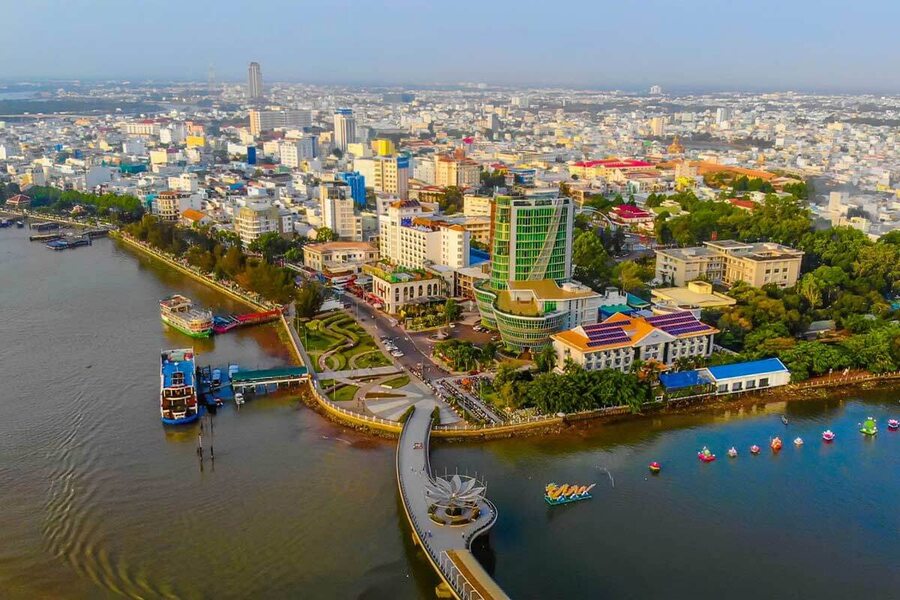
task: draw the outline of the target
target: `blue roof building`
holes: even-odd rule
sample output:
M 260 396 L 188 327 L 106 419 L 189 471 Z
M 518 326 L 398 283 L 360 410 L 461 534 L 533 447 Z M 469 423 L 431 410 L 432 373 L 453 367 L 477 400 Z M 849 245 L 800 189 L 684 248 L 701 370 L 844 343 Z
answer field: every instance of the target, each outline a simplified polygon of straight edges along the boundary
M 660 382 L 667 391 L 672 391 L 696 386 L 707 385 L 712 382 L 702 374 L 700 370 L 690 370 L 659 374 L 659 378 Z
M 718 394 L 748 391 L 783 385 L 790 383 L 790 372 L 779 358 L 769 358 L 760 360 L 736 363 L 705 368 L 700 370 L 701 374 L 709 378 L 716 386 Z

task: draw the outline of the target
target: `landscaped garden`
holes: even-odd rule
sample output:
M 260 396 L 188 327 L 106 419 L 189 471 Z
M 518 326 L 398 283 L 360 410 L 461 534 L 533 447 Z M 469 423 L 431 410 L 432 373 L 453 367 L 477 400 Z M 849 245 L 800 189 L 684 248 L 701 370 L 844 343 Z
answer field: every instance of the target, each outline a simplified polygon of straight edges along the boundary
M 334 371 L 385 366 L 391 365 L 390 359 L 384 355 L 370 335 L 350 316 L 342 312 L 336 312 L 322 318 L 305 321 L 298 319 L 297 328 L 305 348 L 316 365 L 317 370 L 330 370 Z

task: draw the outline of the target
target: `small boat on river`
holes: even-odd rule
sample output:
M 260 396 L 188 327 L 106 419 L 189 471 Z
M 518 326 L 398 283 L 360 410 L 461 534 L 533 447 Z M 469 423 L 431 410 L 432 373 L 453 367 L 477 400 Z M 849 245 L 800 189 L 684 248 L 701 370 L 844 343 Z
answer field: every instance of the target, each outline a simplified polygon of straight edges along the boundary
M 834 432 L 829 429 L 825 430 L 822 434 L 822 438 L 826 443 L 830 443 L 835 439 L 835 435 Z
M 777 452 L 781 450 L 783 443 L 781 439 L 777 436 L 771 440 L 770 445 L 773 452 Z
M 761 448 L 757 445 L 751 445 L 750 450 L 751 454 L 756 455 L 760 454 Z
M 890 419 L 887 424 L 889 430 L 893 431 L 897 431 L 900 427 L 900 422 L 896 419 Z
M 868 417 L 864 422 L 860 428 L 860 432 L 867 436 L 872 437 L 876 436 L 878 431 L 876 422 L 873 417 Z
M 735 458 L 738 456 L 738 452 L 734 446 L 732 446 L 728 451 L 727 453 L 730 458 Z
M 658 474 L 661 470 L 661 464 L 655 461 L 651 463 L 650 462 L 649 468 L 650 472 L 656 474 Z
M 698 458 L 703 462 L 708 463 L 712 462 L 716 460 L 716 455 L 712 453 L 708 448 L 704 446 L 702 450 L 698 454 Z
M 795 438 L 793 442 L 795 446 L 799 447 L 803 445 L 805 443 L 804 442 L 801 437 L 797 436 L 799 437 Z
M 592 498 L 590 492 L 595 486 L 595 484 L 588 485 L 568 484 L 558 485 L 554 483 L 549 483 L 545 488 L 545 501 L 551 505 L 557 505 L 575 502 Z

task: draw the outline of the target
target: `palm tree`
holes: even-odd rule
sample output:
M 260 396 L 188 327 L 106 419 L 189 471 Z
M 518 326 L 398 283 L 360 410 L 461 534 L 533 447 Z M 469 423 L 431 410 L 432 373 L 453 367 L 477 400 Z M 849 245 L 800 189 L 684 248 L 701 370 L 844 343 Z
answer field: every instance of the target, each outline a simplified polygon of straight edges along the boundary
M 548 372 L 554 368 L 556 361 L 556 353 L 552 345 L 553 344 L 546 344 L 539 352 L 535 358 L 535 363 L 539 372 Z

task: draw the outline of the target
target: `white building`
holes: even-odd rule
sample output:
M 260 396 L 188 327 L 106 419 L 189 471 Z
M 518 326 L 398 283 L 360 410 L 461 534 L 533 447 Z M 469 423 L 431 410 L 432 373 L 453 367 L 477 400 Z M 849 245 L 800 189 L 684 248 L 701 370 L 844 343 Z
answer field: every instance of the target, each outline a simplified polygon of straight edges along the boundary
M 251 110 L 249 114 L 250 122 L 250 130 L 253 135 L 257 135 L 261 132 L 276 129 L 300 129 L 312 126 L 312 120 L 311 111 L 307 109 L 279 109 L 275 110 Z
M 362 241 L 362 220 L 354 211 L 354 201 L 352 197 L 350 188 L 346 183 L 339 181 L 325 181 L 320 187 L 320 205 L 323 225 L 333 231 L 341 240 L 356 241 Z
M 181 191 L 191 193 L 197 192 L 199 188 L 198 177 L 196 173 L 184 173 L 180 175 L 168 177 L 167 183 L 170 190 L 177 191 Z
M 713 339 L 718 330 L 699 321 L 691 312 L 685 311 L 644 318 L 616 313 L 601 323 L 580 326 L 570 330 L 551 335 L 556 356 L 556 368 L 562 371 L 569 360 L 588 370 L 613 369 L 628 372 L 636 360 L 652 361 L 671 366 L 680 358 L 711 355 L 713 348 Z
M 787 385 L 790 381 L 791 373 L 777 357 L 760 360 L 705 368 L 699 370 L 700 375 L 715 385 L 717 394 L 722 394 L 751 391 L 776 386 Z
M 410 268 L 423 268 L 429 264 L 444 265 L 453 269 L 459 269 L 469 266 L 470 232 L 460 225 L 448 223 L 424 213 L 418 201 L 401 201 L 389 203 L 386 213 L 379 216 L 379 246 L 381 257 L 399 265 Z
M 333 142 L 335 147 L 343 152 L 347 151 L 348 144 L 356 142 L 357 137 L 356 128 L 356 122 L 351 109 L 347 108 L 340 108 L 334 111 L 334 137 Z

